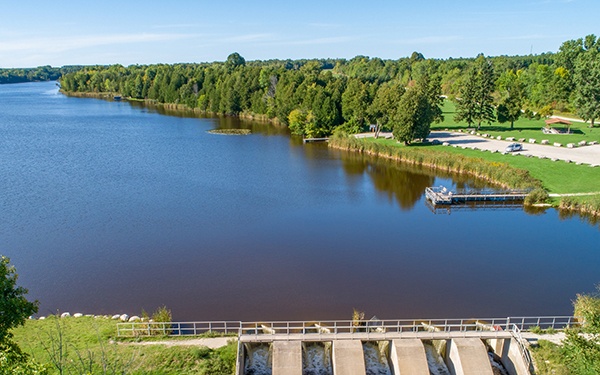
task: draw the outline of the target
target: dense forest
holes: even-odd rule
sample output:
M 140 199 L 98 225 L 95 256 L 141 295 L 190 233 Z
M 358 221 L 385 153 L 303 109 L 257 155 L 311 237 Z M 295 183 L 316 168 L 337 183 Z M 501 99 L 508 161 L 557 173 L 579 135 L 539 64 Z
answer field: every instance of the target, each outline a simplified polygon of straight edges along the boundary
M 62 75 L 73 72 L 84 68 L 81 66 L 64 66 L 59 68 L 48 66 L 41 66 L 36 68 L 16 68 L 0 69 L 0 84 L 17 83 L 43 81 L 47 81 L 58 80 Z
M 564 42 L 558 52 L 539 55 L 462 58 L 458 59 L 427 59 L 417 51 L 409 57 L 391 60 L 360 56 L 350 59 L 247 61 L 237 53 L 233 53 L 223 62 L 191 64 L 179 64 L 90 66 L 64 75 L 60 80 L 63 91 L 70 92 L 115 93 L 129 98 L 176 104 L 215 114 L 260 116 L 288 125 L 293 133 L 310 137 L 331 134 L 337 127 L 352 133 L 367 129 L 370 124 L 376 124 L 383 129 L 394 130 L 396 137 L 407 142 L 420 138 L 427 132 L 431 123 L 441 119 L 440 98 L 445 96 L 457 104 L 457 119 L 474 126 L 495 122 L 506 123 L 509 127 L 519 116 L 547 116 L 555 112 L 574 113 L 591 122 L 600 115 L 600 42 L 593 34 L 584 38 Z

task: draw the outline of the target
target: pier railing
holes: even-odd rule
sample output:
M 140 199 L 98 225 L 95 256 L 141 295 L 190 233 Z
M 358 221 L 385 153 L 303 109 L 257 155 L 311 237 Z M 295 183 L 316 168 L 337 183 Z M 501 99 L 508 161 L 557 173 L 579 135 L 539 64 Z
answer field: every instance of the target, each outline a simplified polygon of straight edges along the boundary
M 418 320 L 363 320 L 359 321 L 345 320 L 301 321 L 273 321 L 251 322 L 229 321 L 181 322 L 130 322 L 117 324 L 117 330 L 118 336 L 125 337 L 154 336 L 158 335 L 171 336 L 230 335 L 243 336 L 247 335 L 256 336 L 291 336 L 300 337 L 307 336 L 314 337 L 325 336 L 329 337 L 378 336 L 400 336 L 407 334 L 423 337 L 465 336 L 479 332 L 483 335 L 492 337 L 517 329 L 521 331 L 528 331 L 535 327 L 545 330 L 549 329 L 558 330 L 581 325 L 582 319 L 570 316 L 547 316 L 545 317 L 516 317 L 472 319 L 440 319 Z

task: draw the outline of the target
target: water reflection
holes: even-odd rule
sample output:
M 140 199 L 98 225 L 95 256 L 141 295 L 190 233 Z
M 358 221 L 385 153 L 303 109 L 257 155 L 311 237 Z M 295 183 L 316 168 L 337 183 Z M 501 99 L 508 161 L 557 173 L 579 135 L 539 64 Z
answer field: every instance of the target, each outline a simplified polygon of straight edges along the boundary
M 433 170 L 425 167 L 409 165 L 359 153 L 336 150 L 341 160 L 344 171 L 349 175 L 367 175 L 378 192 L 384 195 L 391 201 L 396 201 L 401 210 L 410 210 L 421 200 L 425 193 L 425 189 L 434 185 L 436 177 L 451 178 L 458 190 L 468 187 L 475 188 L 484 188 L 492 186 L 484 181 L 462 176 L 457 176 Z

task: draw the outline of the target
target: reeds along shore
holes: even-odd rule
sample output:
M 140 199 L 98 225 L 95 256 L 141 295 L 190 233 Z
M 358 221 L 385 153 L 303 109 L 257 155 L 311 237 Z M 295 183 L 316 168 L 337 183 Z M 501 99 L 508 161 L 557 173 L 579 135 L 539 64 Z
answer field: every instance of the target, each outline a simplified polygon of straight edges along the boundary
M 479 158 L 473 158 L 437 150 L 429 150 L 425 148 L 401 147 L 369 141 L 345 135 L 335 134 L 329 141 L 329 147 L 350 151 L 360 152 L 371 155 L 410 164 L 417 165 L 452 173 L 463 174 L 482 179 L 506 188 L 532 189 L 525 201 L 525 205 L 533 205 L 546 202 L 549 196 L 543 187 L 542 182 L 532 177 L 528 171 L 512 167 L 508 164 L 489 161 Z M 569 213 L 576 213 L 586 218 L 593 224 L 600 222 L 600 196 L 596 196 L 583 201 L 570 197 L 562 197 L 557 206 L 563 216 Z
M 415 165 L 424 166 L 436 170 L 472 176 L 501 186 L 505 188 L 522 189 L 541 189 L 542 185 L 540 181 L 530 176 L 528 171 L 514 168 L 507 164 L 487 161 L 483 159 L 468 157 L 435 150 L 429 150 L 422 148 L 393 146 L 337 134 L 330 138 L 329 146 L 338 149 L 361 152 L 372 155 Z

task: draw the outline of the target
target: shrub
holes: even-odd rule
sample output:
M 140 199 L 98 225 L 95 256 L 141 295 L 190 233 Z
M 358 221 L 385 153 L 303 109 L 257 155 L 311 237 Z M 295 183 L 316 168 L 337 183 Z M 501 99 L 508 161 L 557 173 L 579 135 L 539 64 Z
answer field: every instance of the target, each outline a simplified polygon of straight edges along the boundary
M 576 300 L 573 302 L 575 315 L 583 318 L 585 323 L 584 328 L 588 331 L 598 333 L 600 333 L 600 284 L 597 287 L 597 292 L 592 294 L 577 294 Z
M 548 198 L 548 194 L 544 189 L 540 188 L 537 188 L 533 190 L 526 196 L 524 203 L 527 205 L 532 205 L 540 203 L 544 203 Z
M 542 332 L 542 330 L 540 326 L 535 326 L 530 328 L 530 331 L 535 334 L 541 334 Z

